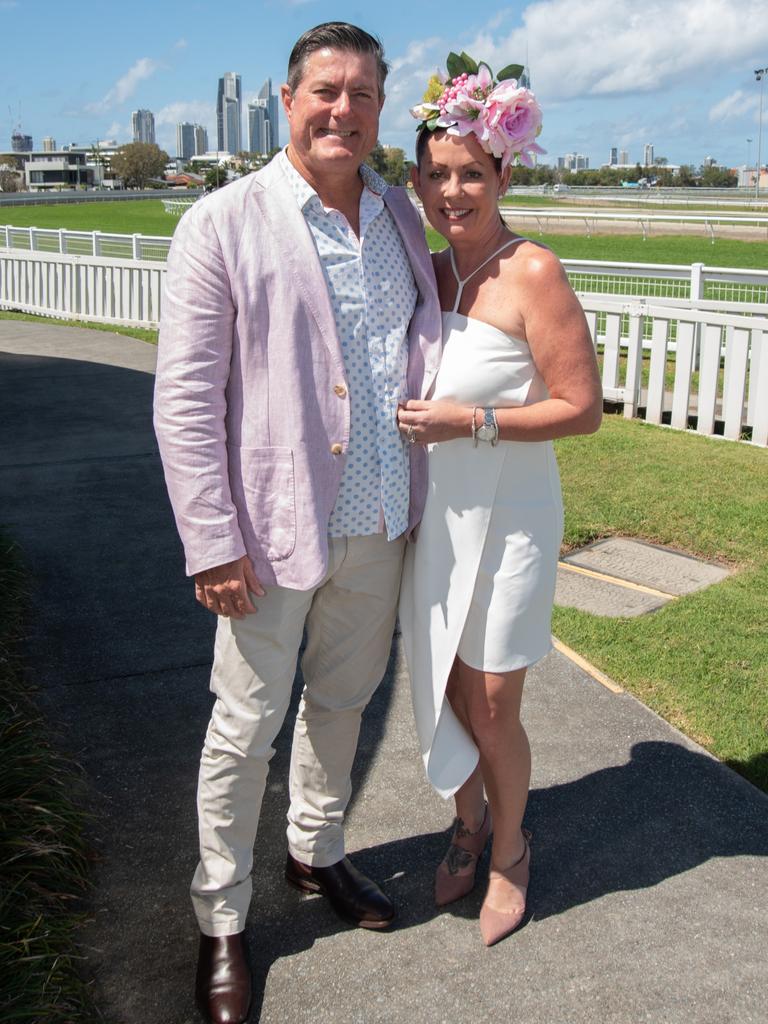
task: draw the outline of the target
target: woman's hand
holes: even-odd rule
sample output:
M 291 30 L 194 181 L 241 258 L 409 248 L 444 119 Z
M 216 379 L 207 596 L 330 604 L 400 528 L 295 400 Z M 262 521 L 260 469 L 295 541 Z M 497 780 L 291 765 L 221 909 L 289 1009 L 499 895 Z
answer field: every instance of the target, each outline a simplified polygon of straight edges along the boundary
M 413 443 L 426 444 L 451 440 L 460 437 L 472 437 L 472 407 L 462 405 L 448 401 L 432 401 L 410 400 L 398 407 L 398 426 L 403 437 Z

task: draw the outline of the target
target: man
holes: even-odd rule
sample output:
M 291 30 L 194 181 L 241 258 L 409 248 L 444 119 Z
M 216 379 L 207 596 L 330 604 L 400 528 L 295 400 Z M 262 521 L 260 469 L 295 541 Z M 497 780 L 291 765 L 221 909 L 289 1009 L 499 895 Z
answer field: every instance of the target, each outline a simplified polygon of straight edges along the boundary
M 198 796 L 200 860 L 191 888 L 201 934 L 197 981 L 198 1006 L 214 1022 L 244 1021 L 250 1001 L 250 980 L 243 935 L 251 893 L 252 852 L 272 746 L 287 709 L 303 630 L 308 632 L 302 667 L 306 683 L 295 725 L 290 774 L 287 880 L 303 891 L 323 893 L 341 917 L 367 928 L 386 927 L 395 913 L 389 898 L 344 857 L 343 821 L 362 712 L 383 674 L 391 643 L 405 536 L 420 517 L 425 487 L 425 451 L 402 442 L 396 423 L 397 403 L 426 394 L 438 364 L 440 314 L 432 270 L 418 216 L 403 190 L 391 189 L 362 163 L 376 143 L 387 68 L 379 42 L 355 26 L 330 22 L 304 33 L 292 52 L 282 96 L 291 142 L 266 168 L 198 202 L 179 224 L 170 253 L 158 359 L 155 420 L 168 488 L 198 600 L 219 616 L 210 686 L 217 697 L 202 753 Z

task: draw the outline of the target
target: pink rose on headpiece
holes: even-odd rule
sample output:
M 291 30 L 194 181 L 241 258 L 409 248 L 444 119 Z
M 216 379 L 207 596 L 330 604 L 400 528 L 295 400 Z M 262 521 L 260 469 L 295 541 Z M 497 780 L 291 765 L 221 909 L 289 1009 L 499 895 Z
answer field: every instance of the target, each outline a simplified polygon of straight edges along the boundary
M 542 119 L 541 110 L 532 92 L 528 89 L 519 87 L 515 78 L 501 81 L 489 95 L 485 107 L 483 141 L 494 156 L 502 158 L 502 169 L 508 165 L 516 154 L 526 166 L 534 166 L 529 153 L 542 153 L 546 152 L 534 142 L 541 129 Z

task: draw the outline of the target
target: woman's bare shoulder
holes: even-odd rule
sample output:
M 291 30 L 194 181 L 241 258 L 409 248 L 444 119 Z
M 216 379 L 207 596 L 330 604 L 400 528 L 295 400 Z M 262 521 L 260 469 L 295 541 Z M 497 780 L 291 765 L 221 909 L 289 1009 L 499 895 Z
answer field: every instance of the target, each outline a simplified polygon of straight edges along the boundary
M 509 269 L 514 272 L 525 277 L 529 284 L 540 282 L 545 285 L 551 283 L 553 279 L 561 279 L 564 274 L 564 269 L 560 260 L 550 248 L 543 244 L 526 238 L 516 247 L 514 254 L 516 259 L 509 261 Z

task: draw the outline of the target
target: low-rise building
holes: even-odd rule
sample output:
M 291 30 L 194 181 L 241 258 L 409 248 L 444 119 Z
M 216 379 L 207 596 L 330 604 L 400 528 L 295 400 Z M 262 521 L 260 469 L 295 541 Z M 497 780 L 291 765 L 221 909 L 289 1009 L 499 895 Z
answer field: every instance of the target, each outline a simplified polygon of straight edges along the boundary
M 91 187 L 94 182 L 94 169 L 88 166 L 85 153 L 69 151 L 40 152 L 30 152 L 24 161 L 24 175 L 27 189 L 34 192 L 67 188 Z

